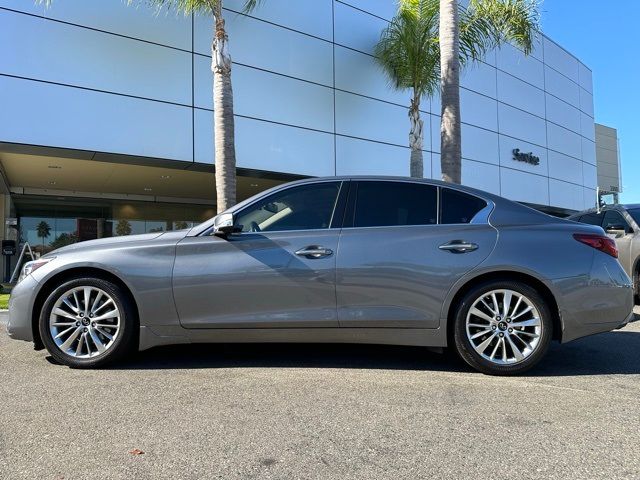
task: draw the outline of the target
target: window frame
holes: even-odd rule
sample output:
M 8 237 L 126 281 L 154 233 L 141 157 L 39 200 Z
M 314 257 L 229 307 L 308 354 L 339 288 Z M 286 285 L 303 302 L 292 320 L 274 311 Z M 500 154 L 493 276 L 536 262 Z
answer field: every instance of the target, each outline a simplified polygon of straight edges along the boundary
M 604 213 L 601 224 L 601 228 L 607 232 L 605 223 L 607 215 L 611 213 L 616 214 L 621 218 L 626 226 L 625 229 L 625 234 L 631 233 L 633 230 L 631 225 L 629 221 L 625 218 L 624 214 L 616 209 L 608 209 L 603 212 Z
M 340 187 L 329 228 L 321 229 L 295 230 L 288 230 L 268 232 L 263 233 L 277 233 L 337 230 L 359 228 L 367 229 L 380 228 L 405 228 L 472 225 L 490 225 L 489 218 L 495 207 L 495 203 L 491 199 L 449 186 L 443 186 L 433 183 L 416 181 L 409 178 L 405 179 L 399 178 L 343 178 L 334 178 L 318 179 L 314 181 L 279 187 L 275 187 L 251 202 L 243 205 L 236 210 L 232 209 L 228 212 L 233 214 L 234 221 L 240 213 L 272 195 L 279 194 L 287 190 L 307 185 L 323 183 L 339 183 Z M 354 227 L 355 204 L 358 184 L 362 182 L 371 182 L 369 181 L 391 183 L 405 183 L 429 186 L 437 189 L 437 202 L 436 207 L 437 223 L 434 224 Z M 441 202 L 441 192 L 443 188 L 457 191 L 480 199 L 486 202 L 486 206 L 477 213 L 469 223 L 447 224 L 442 224 L 440 208 Z M 200 230 L 190 232 L 187 236 L 206 237 L 210 236 L 213 228 L 212 218 L 207 226 Z M 257 232 L 237 232 L 233 236 L 252 234 Z
M 439 186 L 438 189 L 438 218 L 437 225 L 469 225 L 481 223 L 488 223 L 488 214 L 492 211 L 493 207 L 490 201 L 481 197 L 457 189 Z M 442 209 L 443 205 L 442 200 L 442 194 L 444 190 L 448 190 L 478 199 L 484 202 L 486 205 L 476 212 L 470 220 L 469 222 L 463 223 L 442 223 Z M 475 220 L 482 212 L 485 212 L 487 221 L 485 222 Z
M 388 179 L 372 178 L 370 179 L 352 179 L 349 191 L 348 202 L 345 211 L 345 219 L 342 228 L 347 229 L 369 229 L 392 228 L 406 228 L 467 225 L 482 224 L 489 225 L 489 215 L 493 210 L 495 204 L 489 199 L 454 188 L 439 185 L 431 183 L 399 179 Z M 355 210 L 357 199 L 357 192 L 359 184 L 364 182 L 403 183 L 431 187 L 436 189 L 436 223 L 430 224 L 404 225 L 386 225 L 359 227 L 355 226 Z M 445 188 L 471 196 L 479 199 L 486 203 L 485 207 L 478 211 L 469 223 L 451 223 L 443 224 L 441 221 L 441 206 L 442 190 Z
M 324 231 L 340 229 L 341 225 L 335 226 L 334 220 L 343 223 L 336 216 L 340 217 L 344 212 L 346 201 L 347 189 L 345 185 L 348 181 L 337 179 L 328 179 L 325 181 L 311 182 L 293 185 L 288 186 L 259 197 L 254 201 L 233 212 L 234 226 L 238 216 L 258 203 L 263 202 L 275 195 L 279 195 L 290 190 L 309 186 L 313 186 L 324 183 L 333 183 L 338 184 L 338 190 L 331 214 L 329 225 L 327 228 L 315 229 L 275 230 L 270 230 L 263 232 L 238 232 L 233 235 L 241 235 L 270 234 L 310 232 Z M 200 235 L 207 236 L 212 228 L 208 228 Z

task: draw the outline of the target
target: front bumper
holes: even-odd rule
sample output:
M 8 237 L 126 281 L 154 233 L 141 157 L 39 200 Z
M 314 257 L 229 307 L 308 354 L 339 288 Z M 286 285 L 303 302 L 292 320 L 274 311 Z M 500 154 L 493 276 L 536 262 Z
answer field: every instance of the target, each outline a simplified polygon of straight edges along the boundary
M 10 338 L 15 339 L 33 342 L 34 340 L 33 334 L 32 317 L 33 306 L 37 292 L 38 282 L 30 275 L 24 279 L 14 287 L 11 293 L 9 304 L 9 311 L 7 329 L 8 334 Z

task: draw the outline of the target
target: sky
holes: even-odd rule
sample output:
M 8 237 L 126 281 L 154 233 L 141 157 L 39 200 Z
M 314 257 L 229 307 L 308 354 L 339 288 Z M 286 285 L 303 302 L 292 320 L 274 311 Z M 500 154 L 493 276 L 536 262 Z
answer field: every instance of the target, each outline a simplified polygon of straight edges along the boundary
M 619 138 L 622 167 L 622 187 L 621 203 L 640 203 L 640 121 L 640 63 L 636 45 L 640 14 L 640 0 L 544 0 L 541 6 L 541 22 L 543 32 L 582 61 L 593 73 L 594 103 L 595 121 L 617 129 Z

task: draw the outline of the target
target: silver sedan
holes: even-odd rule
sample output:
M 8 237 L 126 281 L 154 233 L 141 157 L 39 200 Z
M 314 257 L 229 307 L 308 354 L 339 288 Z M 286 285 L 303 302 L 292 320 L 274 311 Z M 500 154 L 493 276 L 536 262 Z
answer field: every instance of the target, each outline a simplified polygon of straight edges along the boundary
M 623 326 L 632 316 L 633 292 L 630 279 L 618 263 L 616 246 L 601 228 L 558 219 L 489 193 L 434 181 L 381 177 L 334 177 L 289 183 L 258 195 L 190 230 L 103 239 L 69 245 L 26 265 L 10 299 L 8 331 L 12 338 L 33 342 L 37 350 L 45 347 L 56 361 L 74 367 L 97 367 L 118 359 L 134 349 L 142 350 L 160 345 L 197 342 L 339 342 L 451 347 L 473 368 L 488 374 L 517 374 L 535 365 L 545 354 L 552 340 L 563 342 Z

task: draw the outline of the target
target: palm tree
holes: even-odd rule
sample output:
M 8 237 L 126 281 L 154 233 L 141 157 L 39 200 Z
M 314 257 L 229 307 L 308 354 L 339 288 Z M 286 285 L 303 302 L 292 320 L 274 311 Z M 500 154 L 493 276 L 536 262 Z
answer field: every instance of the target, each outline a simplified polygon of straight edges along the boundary
M 506 42 L 512 42 L 519 46 L 528 54 L 531 50 L 534 36 L 537 31 L 537 6 L 534 0 L 471 0 L 467 9 L 460 8 L 456 0 L 399 0 L 398 12 L 389 25 L 383 31 L 375 52 L 378 62 L 394 88 L 411 91 L 409 114 L 411 124 L 409 144 L 411 150 L 410 173 L 412 177 L 423 177 L 422 149 L 423 143 L 423 123 L 420 117 L 420 101 L 423 96 L 431 96 L 437 89 L 440 78 L 442 104 L 441 145 L 442 179 L 448 182 L 461 183 L 461 146 L 459 88 L 459 69 L 468 62 L 482 59 L 487 52 Z
M 442 180 L 457 183 L 461 183 L 461 125 L 459 83 L 461 64 L 468 60 L 479 60 L 489 51 L 506 42 L 510 42 L 518 46 L 528 55 L 532 50 L 534 38 L 538 31 L 539 10 L 537 0 L 470 0 L 467 9 L 460 8 L 457 0 L 439 0 L 440 15 L 439 20 L 441 101 L 441 160 Z
M 409 135 L 410 157 L 410 177 L 423 178 L 423 155 L 422 151 L 424 136 L 423 122 L 420 116 L 420 102 L 423 96 L 430 96 L 436 91 L 438 84 L 438 76 L 439 52 L 437 38 L 437 3 L 433 1 L 400 1 L 398 13 L 383 32 L 375 50 L 377 60 L 393 86 L 397 89 L 411 89 L 409 116 L 411 126 Z
M 440 68 L 441 90 L 441 168 L 442 180 L 454 183 L 461 183 L 461 133 L 459 81 L 460 75 L 459 29 L 458 4 L 457 0 L 440 0 Z
M 213 87 L 215 170 L 218 214 L 236 203 L 236 169 L 235 146 L 235 131 L 233 105 L 233 94 L 231 78 L 232 63 L 228 46 L 228 40 L 223 13 L 223 0 L 137 0 L 147 1 L 155 5 L 160 9 L 164 7 L 171 8 L 186 15 L 201 13 L 211 15 L 214 19 L 212 43 L 211 47 L 212 59 L 211 68 L 214 75 Z M 245 14 L 252 11 L 262 0 L 245 0 L 244 5 Z M 127 0 L 131 3 L 136 0 Z
M 51 228 L 49 224 L 45 221 L 43 220 L 38 223 L 36 227 L 36 233 L 39 238 L 42 238 L 42 246 L 44 250 L 45 239 L 49 237 L 50 236 Z
M 233 109 L 233 95 L 231 77 L 232 62 L 229 52 L 228 41 L 223 14 L 223 0 L 126 0 L 130 4 L 135 2 L 150 3 L 156 6 L 158 11 L 165 7 L 172 8 L 186 15 L 201 13 L 212 15 L 214 20 L 212 45 L 211 43 L 212 59 L 211 69 L 214 75 L 213 91 L 215 154 L 215 170 L 218 213 L 236 204 L 236 169 L 235 146 L 235 131 Z M 262 0 L 244 0 L 244 12 L 248 13 L 255 9 Z M 52 0 L 35 0 L 39 4 L 50 5 Z

